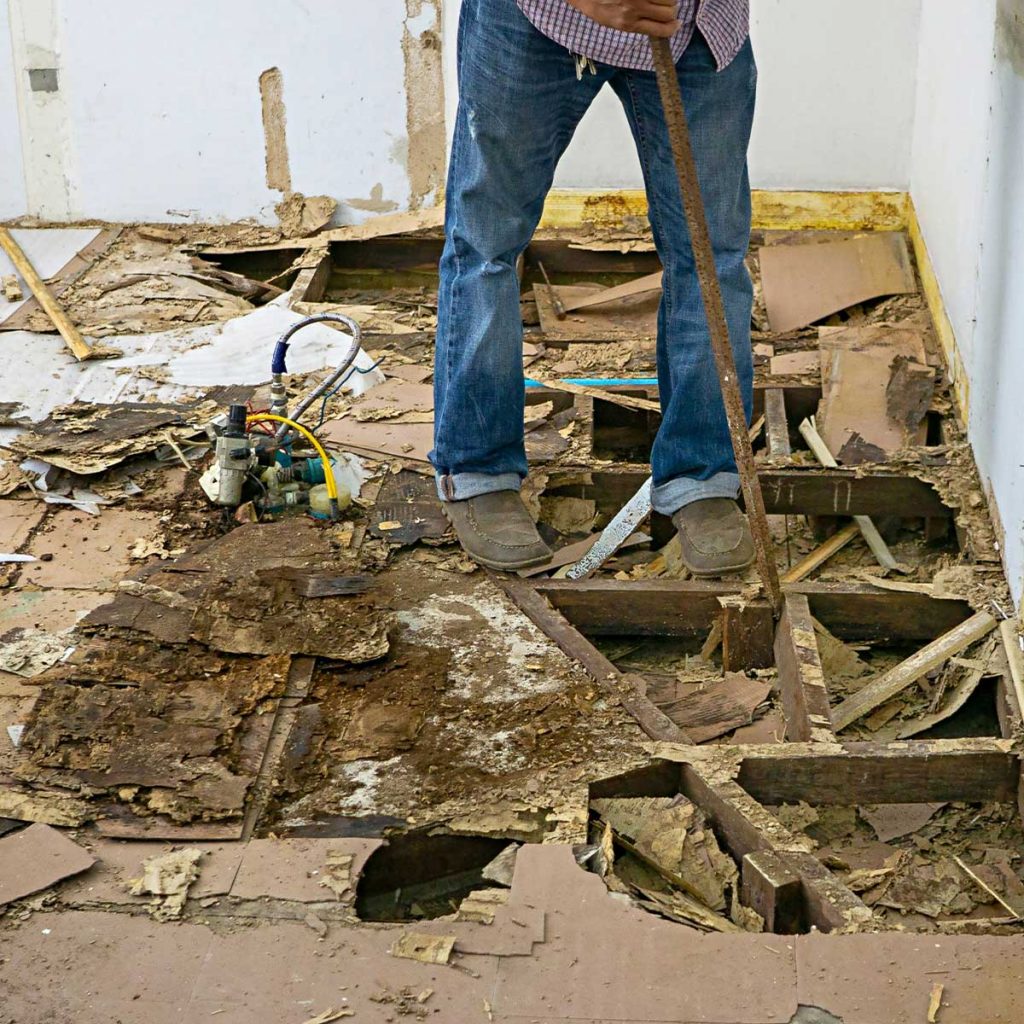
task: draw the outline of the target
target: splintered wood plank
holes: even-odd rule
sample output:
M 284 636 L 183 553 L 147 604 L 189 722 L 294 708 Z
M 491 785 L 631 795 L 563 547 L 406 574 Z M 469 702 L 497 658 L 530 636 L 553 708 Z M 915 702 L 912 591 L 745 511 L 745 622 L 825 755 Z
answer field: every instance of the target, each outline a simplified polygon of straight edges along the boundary
M 1020 764 L 1009 741 L 1000 739 L 966 739 L 883 743 L 845 743 L 831 749 L 821 744 L 738 749 L 744 756 L 738 775 L 739 784 L 756 799 L 771 804 L 805 802 L 815 805 L 964 802 L 1015 802 L 1020 778 Z
M 606 658 L 546 600 L 544 596 L 526 581 L 490 572 L 491 577 L 517 607 L 568 656 L 578 661 L 601 689 L 618 699 L 626 710 L 633 716 L 644 733 L 653 739 L 684 744 L 692 743 L 691 738 L 647 698 L 645 685 L 642 679 L 621 673 L 613 663 Z
M 786 722 L 786 739 L 794 742 L 819 741 L 834 741 L 827 688 L 821 663 L 811 613 L 806 596 L 788 592 L 776 634 L 774 649 L 782 701 Z
M 769 455 L 773 458 L 785 458 L 790 456 L 792 452 L 790 444 L 786 405 L 785 391 L 780 388 L 769 388 L 764 392 L 766 426 Z
M 795 583 L 804 579 L 850 543 L 861 533 L 857 524 L 853 523 L 841 529 L 824 543 L 813 550 L 799 562 L 784 573 L 781 578 L 782 583 Z
M 998 626 L 996 620 L 986 612 L 979 612 L 930 644 L 894 668 L 873 680 L 833 710 L 833 719 L 836 731 L 840 731 L 872 710 L 903 691 L 925 675 L 988 634 Z
M 777 934 L 798 934 L 805 931 L 803 895 L 803 887 L 801 879 L 779 855 L 769 851 L 761 851 L 748 854 L 741 860 L 741 901 L 765 920 L 765 931 Z
M 0 244 L 21 277 L 27 284 L 36 300 L 46 313 L 76 358 L 80 361 L 95 357 L 97 353 L 87 344 L 79 331 L 35 269 L 24 252 L 6 228 L 0 226 Z

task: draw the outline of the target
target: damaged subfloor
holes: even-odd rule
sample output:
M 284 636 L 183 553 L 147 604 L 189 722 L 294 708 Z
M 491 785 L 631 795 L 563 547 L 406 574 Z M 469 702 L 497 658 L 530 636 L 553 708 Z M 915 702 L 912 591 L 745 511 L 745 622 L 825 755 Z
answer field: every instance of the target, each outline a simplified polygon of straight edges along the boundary
M 585 580 L 567 574 L 644 482 L 658 420 L 654 346 L 660 279 L 650 238 L 633 224 L 538 235 L 521 264 L 529 476 L 523 494 L 555 556 L 550 565 L 512 576 L 480 569 L 460 552 L 440 511 L 429 469 L 439 214 L 431 210 L 294 240 L 267 229 L 139 226 L 15 231 L 75 323 L 108 357 L 77 364 L 29 296 L 0 302 L 0 338 L 11 351 L 0 436 L 0 1022 L 328 1021 L 665 1021 L 725 1024 L 960 1024 L 1017 1020 L 1024 991 L 1024 838 L 1019 801 L 1024 660 L 992 522 L 904 237 L 900 233 L 762 232 L 753 243 L 755 390 L 751 432 L 786 601 L 776 621 L 753 573 L 711 582 L 688 578 L 667 520 L 650 516 Z M 301 417 L 332 454 L 351 499 L 336 523 L 309 515 L 309 491 L 252 474 L 238 509 L 213 506 L 199 482 L 211 462 L 210 421 L 234 402 L 266 410 L 273 342 L 308 314 L 342 312 L 364 330 L 355 372 Z M 320 323 L 295 336 L 289 358 L 291 407 L 329 374 L 349 346 L 347 335 Z

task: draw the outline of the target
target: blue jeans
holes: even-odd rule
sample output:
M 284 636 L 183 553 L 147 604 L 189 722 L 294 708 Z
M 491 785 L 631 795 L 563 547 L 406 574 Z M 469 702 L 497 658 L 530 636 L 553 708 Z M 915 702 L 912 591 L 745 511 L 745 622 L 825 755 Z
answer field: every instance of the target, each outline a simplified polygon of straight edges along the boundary
M 431 454 L 442 500 L 460 500 L 496 490 L 517 489 L 527 472 L 523 430 L 524 381 L 517 259 L 533 237 L 560 157 L 602 85 L 609 83 L 624 106 L 642 164 L 655 243 L 666 274 L 658 321 L 657 364 L 663 419 L 652 450 L 655 510 L 669 515 L 697 499 L 738 496 L 739 482 L 655 74 L 601 65 L 578 80 L 574 56 L 533 27 L 513 0 L 463 0 L 458 39 L 459 104 L 446 196 L 446 243 L 441 262 L 435 373 L 435 447 Z M 747 417 L 751 415 L 753 369 L 750 336 L 752 285 L 744 263 L 749 244 L 751 209 L 746 157 L 756 90 L 756 68 L 749 39 L 736 59 L 719 73 L 706 42 L 697 32 L 677 66 L 684 97 Z

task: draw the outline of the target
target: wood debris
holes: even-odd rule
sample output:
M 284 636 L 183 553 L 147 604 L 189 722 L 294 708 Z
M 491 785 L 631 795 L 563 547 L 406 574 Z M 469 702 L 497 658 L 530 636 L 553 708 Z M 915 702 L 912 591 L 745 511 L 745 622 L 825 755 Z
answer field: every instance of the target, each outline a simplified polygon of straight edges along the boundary
M 399 958 L 410 959 L 425 963 L 447 964 L 451 957 L 456 940 L 455 936 L 436 935 L 411 932 L 406 932 L 392 945 L 391 954 Z
M 168 434 L 180 440 L 195 434 L 196 428 L 189 424 L 199 424 L 206 418 L 213 406 L 187 408 L 156 403 L 125 403 L 103 406 L 86 403 L 56 408 L 50 416 L 8 442 L 8 447 L 20 457 L 37 459 L 79 475 L 89 475 L 103 472 L 133 456 L 152 451 L 166 443 Z
M 312 1018 L 310 1018 L 303 1024 L 330 1024 L 335 1021 L 345 1018 L 354 1016 L 354 1011 L 348 1008 L 338 1009 L 330 1008 Z
M 182 915 L 190 886 L 199 876 L 199 862 L 204 852 L 195 848 L 187 848 L 147 858 L 143 863 L 143 872 L 141 877 L 131 882 L 129 891 L 134 895 L 152 895 L 157 897 L 150 905 L 150 914 L 155 920 L 162 921 L 178 919 Z
M 614 859 L 614 875 L 645 904 L 665 916 L 709 930 L 729 932 L 743 930 L 722 912 L 735 911 L 738 901 L 738 871 L 736 865 L 719 847 L 702 811 L 682 796 L 674 798 L 603 798 L 591 802 L 591 809 L 598 817 L 605 836 L 600 848 L 604 850 L 609 839 L 624 852 Z M 610 846 L 600 859 L 606 873 L 613 857 Z

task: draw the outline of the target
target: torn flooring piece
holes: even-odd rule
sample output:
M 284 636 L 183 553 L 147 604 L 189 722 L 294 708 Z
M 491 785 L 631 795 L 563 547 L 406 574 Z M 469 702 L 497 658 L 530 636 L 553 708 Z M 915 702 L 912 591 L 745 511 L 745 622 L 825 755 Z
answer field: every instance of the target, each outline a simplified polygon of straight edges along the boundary
M 50 887 L 58 882 L 87 870 L 93 866 L 95 859 L 84 849 L 49 825 L 36 823 L 18 832 L 0 837 L 0 908 L 4 905 Z
M 780 333 L 804 327 L 858 303 L 883 296 L 915 292 L 916 284 L 904 234 L 895 232 L 878 232 L 840 241 L 768 245 L 759 250 L 760 266 L 765 299 L 772 330 Z

